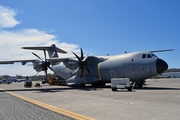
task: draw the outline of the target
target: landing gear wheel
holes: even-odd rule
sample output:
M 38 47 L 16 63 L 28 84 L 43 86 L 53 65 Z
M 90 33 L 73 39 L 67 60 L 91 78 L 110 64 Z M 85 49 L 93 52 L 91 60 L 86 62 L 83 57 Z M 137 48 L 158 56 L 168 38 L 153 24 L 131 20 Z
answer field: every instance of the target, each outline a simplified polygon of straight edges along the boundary
M 141 89 L 143 86 L 143 82 L 136 82 L 135 87 L 137 89 Z
M 132 87 L 130 87 L 129 86 L 128 91 L 132 91 Z
M 80 84 L 79 87 L 85 87 L 85 84 Z
M 117 88 L 115 87 L 111 89 L 113 90 L 111 91 L 117 91 Z

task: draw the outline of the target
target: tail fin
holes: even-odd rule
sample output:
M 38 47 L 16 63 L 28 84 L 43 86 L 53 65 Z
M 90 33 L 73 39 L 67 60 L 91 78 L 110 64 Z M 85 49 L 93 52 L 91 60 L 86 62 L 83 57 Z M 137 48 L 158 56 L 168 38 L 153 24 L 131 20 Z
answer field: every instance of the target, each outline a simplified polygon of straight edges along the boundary
M 35 50 L 39 50 L 48 51 L 49 57 L 49 58 L 58 57 L 58 54 L 56 53 L 63 53 L 63 54 L 67 53 L 67 52 L 63 50 L 56 47 L 55 44 L 50 45 L 52 46 L 44 47 L 22 47 L 22 49 L 26 49 Z

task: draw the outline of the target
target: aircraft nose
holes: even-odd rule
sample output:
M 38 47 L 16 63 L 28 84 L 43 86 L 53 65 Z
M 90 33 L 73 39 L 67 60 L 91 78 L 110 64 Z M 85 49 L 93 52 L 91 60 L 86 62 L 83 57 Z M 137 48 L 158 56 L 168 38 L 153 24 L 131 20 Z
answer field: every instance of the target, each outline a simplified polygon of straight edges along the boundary
M 167 70 L 168 68 L 168 64 L 163 60 L 158 58 L 156 62 L 156 67 L 158 74 L 160 74 Z

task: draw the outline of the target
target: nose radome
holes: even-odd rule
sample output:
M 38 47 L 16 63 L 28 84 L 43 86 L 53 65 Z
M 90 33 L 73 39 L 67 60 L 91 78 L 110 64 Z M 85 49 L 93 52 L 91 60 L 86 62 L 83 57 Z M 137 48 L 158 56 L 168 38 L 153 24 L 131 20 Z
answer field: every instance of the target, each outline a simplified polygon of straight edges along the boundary
M 163 60 L 158 58 L 156 62 L 156 65 L 157 73 L 160 74 L 167 70 L 168 68 L 168 64 Z

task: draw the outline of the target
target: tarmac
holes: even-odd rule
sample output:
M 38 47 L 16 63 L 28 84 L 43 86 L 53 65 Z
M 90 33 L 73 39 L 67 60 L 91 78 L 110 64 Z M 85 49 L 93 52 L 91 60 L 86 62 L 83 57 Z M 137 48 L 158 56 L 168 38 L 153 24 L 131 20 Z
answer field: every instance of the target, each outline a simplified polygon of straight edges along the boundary
M 124 90 L 118 90 L 117 92 L 113 92 L 108 84 L 105 88 L 93 88 L 89 86 L 85 87 L 80 87 L 58 86 L 50 86 L 47 84 L 42 84 L 42 87 L 24 88 L 24 84 L 22 83 L 0 84 L 0 88 L 3 90 L 0 90 L 0 120 L 22 120 L 26 119 L 41 120 L 50 120 L 48 119 L 57 120 L 55 119 L 62 120 L 76 119 L 81 120 L 94 120 L 92 119 L 101 120 L 127 120 L 131 119 L 136 120 L 142 119 L 140 120 L 180 120 L 180 113 L 180 78 L 170 78 L 166 79 L 160 79 L 156 80 L 152 79 L 147 80 L 147 85 L 142 89 L 135 89 L 131 92 Z
M 61 115 L 57 114 L 59 113 L 53 112 L 51 111 L 38 106 L 18 98 L 13 96 L 9 94 L 4 92 L 0 92 L 0 120 L 72 120 L 74 119 Z

